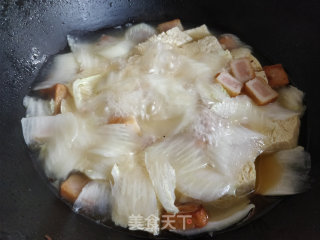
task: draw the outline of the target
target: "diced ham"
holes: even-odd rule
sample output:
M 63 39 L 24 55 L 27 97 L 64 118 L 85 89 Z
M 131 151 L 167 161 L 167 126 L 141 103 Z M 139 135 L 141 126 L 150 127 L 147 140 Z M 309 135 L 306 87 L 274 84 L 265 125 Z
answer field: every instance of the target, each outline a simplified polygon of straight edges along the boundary
M 258 77 L 254 78 L 256 79 L 249 80 L 249 81 L 245 83 L 245 85 L 244 89 L 247 94 L 248 95 L 254 100 L 257 105 L 263 105 L 267 104 L 276 100 L 278 96 L 278 93 L 271 88 L 262 78 Z
M 175 19 L 170 21 L 169 21 L 159 24 L 157 27 L 158 32 L 165 32 L 172 28 L 177 27 L 182 31 L 183 31 L 183 27 L 181 23 L 180 19 Z
M 241 92 L 243 85 L 244 84 L 240 82 L 227 72 L 220 72 L 216 77 L 217 82 L 219 82 L 226 90 L 229 94 L 229 95 L 233 97 L 239 95 Z
M 82 173 L 73 173 L 63 182 L 62 183 L 60 187 L 60 193 L 61 197 L 72 203 L 74 203 L 78 197 L 82 189 L 90 180 L 91 179 L 84 174 Z
M 251 65 L 249 58 L 245 57 L 244 58 L 240 58 L 232 60 L 230 64 L 231 71 L 234 77 L 238 80 L 243 83 L 255 77 L 255 73 L 254 70 Z
M 140 134 L 141 130 L 139 124 L 137 122 L 136 118 L 133 116 L 125 117 L 121 117 L 113 116 L 108 120 L 108 124 L 123 124 L 132 126 L 133 128 L 136 133 Z
M 54 113 L 55 115 L 61 113 L 61 101 L 67 97 L 68 95 L 68 91 L 67 87 L 63 84 L 57 84 L 50 88 L 44 89 L 39 90 L 40 94 L 45 97 L 48 98 L 53 98 L 54 100 Z
M 219 36 L 218 40 L 221 45 L 223 49 L 227 49 L 229 50 L 233 49 L 238 48 L 242 45 L 240 40 L 239 39 L 239 38 L 232 34 L 224 34 L 220 36 Z
M 268 81 L 269 85 L 273 88 L 276 88 L 287 85 L 289 82 L 287 74 L 282 66 L 282 64 L 275 64 L 277 65 L 264 66 L 263 69 L 265 71 Z
M 204 227 L 208 222 L 208 215 L 207 213 L 201 204 L 195 203 L 185 203 L 178 206 L 179 211 L 175 216 L 174 214 L 165 212 L 162 216 L 161 223 L 162 221 L 162 227 L 166 229 L 185 230 Z M 170 222 L 170 225 L 166 223 Z

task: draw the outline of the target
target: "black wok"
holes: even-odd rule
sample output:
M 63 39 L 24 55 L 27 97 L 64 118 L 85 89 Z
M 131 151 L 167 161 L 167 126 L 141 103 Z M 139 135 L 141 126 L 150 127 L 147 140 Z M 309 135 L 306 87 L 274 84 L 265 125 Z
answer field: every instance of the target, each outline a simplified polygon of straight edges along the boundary
M 30 87 L 47 57 L 57 53 L 66 47 L 66 34 L 75 30 L 92 31 L 131 22 L 151 21 L 156 22 L 175 18 L 179 18 L 184 22 L 196 24 L 205 24 L 221 31 L 234 33 L 255 49 L 271 63 L 283 63 L 291 78 L 292 82 L 306 93 L 306 101 L 308 108 L 303 120 L 300 142 L 312 154 L 311 189 L 303 194 L 286 198 L 266 214 L 243 227 L 215 236 L 214 239 L 320 239 L 320 174 L 318 142 L 319 135 L 319 105 L 320 93 L 319 89 L 320 23 L 319 15 L 320 5 L 318 1 L 278 1 L 274 0 L 264 1 L 212 1 L 196 1 L 116 0 L 112 1 L 100 0 L 85 1 L 49 0 L 38 1 L 2 0 L 0 4 L 0 148 L 0 239 L 43 239 L 46 233 L 54 239 L 131 239 L 135 237 L 120 230 L 101 226 L 82 216 L 74 214 L 67 205 L 56 197 L 33 163 L 22 137 L 20 122 L 25 113 L 21 100 L 30 91 Z M 177 236 L 169 235 L 172 239 Z M 202 238 L 211 238 L 206 235 Z

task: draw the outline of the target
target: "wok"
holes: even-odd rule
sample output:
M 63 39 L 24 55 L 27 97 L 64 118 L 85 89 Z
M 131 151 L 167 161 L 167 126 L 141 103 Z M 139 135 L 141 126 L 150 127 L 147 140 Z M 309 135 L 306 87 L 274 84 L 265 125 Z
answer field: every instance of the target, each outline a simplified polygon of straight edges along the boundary
M 270 211 L 249 224 L 213 237 L 215 239 L 320 239 L 320 173 L 318 144 L 319 132 L 319 58 L 320 29 L 319 18 L 320 5 L 318 1 L 278 1 L 274 0 L 264 1 L 217 1 L 135 0 L 115 0 L 111 1 L 99 0 L 86 1 L 48 0 L 39 1 L 5 0 L 0 2 L 0 139 L 0 239 L 43 239 L 47 233 L 53 240 L 64 239 L 137 239 L 138 233 L 133 235 L 118 228 L 110 228 L 102 226 L 82 216 L 74 214 L 50 189 L 45 179 L 38 170 L 31 158 L 22 136 L 20 120 L 26 113 L 21 100 L 30 91 L 30 87 L 48 57 L 59 52 L 66 47 L 66 35 L 73 30 L 91 31 L 123 24 L 129 22 L 157 22 L 180 17 L 182 22 L 199 25 L 204 23 L 215 29 L 236 34 L 245 42 L 254 47 L 257 52 L 271 63 L 282 63 L 288 72 L 294 85 L 306 92 L 307 111 L 303 119 L 300 142 L 312 155 L 311 188 L 308 192 L 295 196 L 287 197 Z M 170 234 L 165 236 L 171 239 L 180 237 Z M 203 235 L 202 238 L 210 239 L 210 235 Z

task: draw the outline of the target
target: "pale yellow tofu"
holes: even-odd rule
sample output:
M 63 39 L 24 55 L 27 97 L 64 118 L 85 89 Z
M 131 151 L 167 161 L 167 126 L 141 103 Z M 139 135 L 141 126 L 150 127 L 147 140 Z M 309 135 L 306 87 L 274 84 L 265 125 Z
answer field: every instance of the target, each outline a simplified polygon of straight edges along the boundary
M 175 27 L 165 32 L 163 32 L 157 35 L 155 35 L 150 38 L 145 42 L 138 44 L 135 48 L 135 49 L 138 53 L 143 54 L 147 48 L 151 47 L 155 44 L 159 42 L 160 43 L 167 44 L 174 47 L 178 47 L 191 41 L 192 41 L 192 38 L 186 33 L 182 31 L 177 27 Z
M 211 34 L 206 25 L 201 25 L 201 26 L 184 31 L 187 34 L 191 37 L 194 41 L 197 40 L 201 39 L 207 36 L 210 36 Z
M 186 55 L 195 55 L 201 53 L 217 53 L 221 52 L 221 53 L 225 52 L 218 41 L 216 37 L 212 36 L 208 36 L 196 41 L 183 45 L 182 48 L 185 51 L 183 52 L 189 53 Z
M 243 167 L 241 172 L 239 174 L 237 180 L 238 178 L 237 191 L 237 195 L 242 195 L 247 194 L 253 190 L 254 190 L 255 186 L 256 178 L 256 171 L 254 162 L 248 161 Z
M 290 118 L 283 120 L 274 120 L 274 125 L 271 130 L 269 127 L 261 132 L 262 133 L 266 136 L 265 143 L 266 147 L 265 151 L 268 152 L 272 152 L 280 150 L 292 148 L 297 146 L 299 133 L 300 123 L 300 119 L 298 115 L 297 115 Z
M 298 115 L 292 117 L 285 120 L 274 120 L 274 124 L 272 128 L 267 128 L 261 131 L 260 132 L 266 136 L 264 143 L 266 148 L 264 152 L 275 152 L 280 150 L 293 148 L 297 146 L 299 133 L 300 123 L 300 119 Z M 248 161 L 243 167 L 241 171 L 238 176 L 237 193 L 239 195 L 248 193 L 255 188 L 256 176 L 256 171 L 254 162 Z

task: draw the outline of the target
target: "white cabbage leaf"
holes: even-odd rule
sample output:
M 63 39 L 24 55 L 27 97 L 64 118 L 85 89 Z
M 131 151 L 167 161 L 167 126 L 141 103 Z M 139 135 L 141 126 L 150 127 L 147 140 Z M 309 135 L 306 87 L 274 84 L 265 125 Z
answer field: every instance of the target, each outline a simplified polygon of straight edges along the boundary
M 98 75 L 94 75 L 84 78 L 80 78 L 76 80 L 72 83 L 72 96 L 73 94 L 75 104 L 78 109 L 84 108 L 84 103 L 94 96 L 95 92 L 95 88 L 99 81 L 101 80 L 102 76 L 101 74 L 96 74 Z
M 126 31 L 125 35 L 126 39 L 133 41 L 136 44 L 145 41 L 156 33 L 156 32 L 155 28 L 149 25 L 144 23 L 140 23 L 131 27 Z
M 281 150 L 271 155 L 277 162 L 281 171 L 281 175 L 279 181 L 271 187 L 262 192 L 261 194 L 266 195 L 272 196 L 279 195 L 290 195 L 299 193 L 303 192 L 309 188 L 309 176 L 308 176 L 311 166 L 310 154 L 305 151 L 303 147 L 299 146 L 292 149 L 285 150 Z
M 53 113 L 50 106 L 50 102 L 47 100 L 45 100 L 38 98 L 27 96 L 25 96 L 23 100 L 23 104 L 26 109 L 26 117 L 48 116 L 49 116 L 53 114 Z
M 112 172 L 113 180 L 114 182 L 112 186 L 112 219 L 116 224 L 127 228 L 130 216 L 136 216 L 141 215 L 144 219 L 152 215 L 159 217 L 159 212 L 157 198 L 151 182 L 148 175 L 145 170 L 140 166 L 135 163 L 131 164 L 124 164 L 114 165 Z M 153 234 L 157 235 L 159 230 L 155 229 L 154 230 Z
M 282 107 L 276 102 L 275 103 L 271 103 L 265 106 L 258 106 L 248 97 L 244 95 L 241 95 L 234 98 L 225 98 L 222 102 L 216 103 L 212 105 L 212 111 L 219 116 L 227 119 L 233 121 L 238 122 L 254 130 L 261 131 L 265 129 L 272 129 L 274 126 L 276 120 L 285 120 L 297 115 L 297 113 Z
M 85 185 L 75 202 L 73 208 L 76 212 L 80 211 L 84 213 L 94 217 L 98 217 L 99 219 L 106 220 L 110 214 L 111 206 L 111 190 L 110 183 L 105 181 L 91 181 Z
M 290 110 L 297 112 L 302 115 L 305 109 L 305 107 L 303 104 L 303 100 L 304 94 L 302 91 L 295 87 L 290 85 L 290 86 L 283 87 L 278 90 L 279 95 L 278 100 L 279 103 L 284 107 Z
M 93 44 L 89 42 L 87 42 L 76 36 L 68 35 L 67 38 L 69 47 L 70 47 L 73 55 L 76 60 L 76 61 L 80 67 L 79 72 L 82 77 L 86 77 L 92 75 L 102 73 L 106 71 L 107 71 L 109 63 L 107 59 L 96 53 Z
M 142 140 L 137 134 L 133 127 L 133 126 L 122 124 L 106 124 L 108 125 L 101 126 L 98 130 L 95 137 L 96 139 L 96 144 L 92 145 L 90 152 L 104 157 L 111 158 L 118 157 L 124 155 L 132 155 L 138 152 L 141 148 L 141 144 Z
M 22 125 L 22 129 L 24 138 L 27 145 L 41 144 L 42 143 L 50 138 L 55 136 L 57 132 L 64 128 L 71 127 L 72 130 L 72 124 L 68 124 L 73 121 L 75 117 L 71 113 L 69 114 L 61 114 L 53 116 L 36 116 L 24 118 L 23 117 L 21 121 Z
M 167 212 L 176 213 L 180 210 L 174 205 L 175 199 L 175 194 L 176 176 L 174 168 L 170 164 L 166 155 L 156 146 L 146 149 L 145 156 L 145 164 L 151 181 L 158 198 L 164 208 Z
M 65 84 L 72 82 L 76 77 L 80 69 L 72 53 L 67 53 L 65 54 L 59 54 L 54 57 L 52 65 L 45 80 L 41 82 L 34 87 L 34 90 L 37 90 L 49 88 L 53 86 L 58 83 Z

